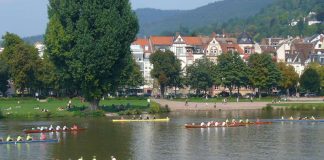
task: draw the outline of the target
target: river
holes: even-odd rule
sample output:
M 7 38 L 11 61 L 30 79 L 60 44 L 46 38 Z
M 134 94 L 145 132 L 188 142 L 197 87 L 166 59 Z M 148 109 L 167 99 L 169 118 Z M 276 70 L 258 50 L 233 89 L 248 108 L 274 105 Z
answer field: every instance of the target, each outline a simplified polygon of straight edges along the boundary
M 74 124 L 87 128 L 87 130 L 76 133 L 71 133 L 47 134 L 47 138 L 60 138 L 59 143 L 8 144 L 0 146 L 0 160 L 76 160 L 82 156 L 84 160 L 91 159 L 95 156 L 97 160 L 109 160 L 111 155 L 115 156 L 119 160 L 172 160 L 233 160 L 237 159 L 244 160 L 258 159 L 263 160 L 276 159 L 285 160 L 308 159 L 313 160 L 320 159 L 324 159 L 324 123 L 301 123 L 281 122 L 270 125 L 250 126 L 231 128 L 187 129 L 184 128 L 184 124 L 193 122 L 198 123 L 202 121 L 215 120 L 221 121 L 230 118 L 268 119 L 279 118 L 282 116 L 313 116 L 324 118 L 324 113 L 315 111 L 307 112 L 293 112 L 278 110 L 270 112 L 258 110 L 242 110 L 238 111 L 221 111 L 207 112 L 203 111 L 179 112 L 173 112 L 167 115 L 160 115 L 162 118 L 167 116 L 171 118 L 171 122 L 162 122 L 112 123 L 111 119 L 107 118 L 71 118 L 30 120 L 0 120 L 0 137 L 24 135 L 21 131 L 25 128 L 31 128 L 36 126 L 65 125 L 70 126 Z M 35 137 L 40 135 L 36 134 Z

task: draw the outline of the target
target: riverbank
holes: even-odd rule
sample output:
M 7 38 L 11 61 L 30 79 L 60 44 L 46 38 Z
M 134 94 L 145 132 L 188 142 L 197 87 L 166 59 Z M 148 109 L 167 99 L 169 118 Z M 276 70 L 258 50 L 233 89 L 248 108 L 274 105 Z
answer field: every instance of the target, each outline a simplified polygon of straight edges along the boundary
M 324 102 L 320 100 L 316 100 L 312 99 L 308 101 L 309 100 L 305 99 L 298 101 L 290 101 L 277 103 L 257 101 L 258 102 L 230 102 L 226 103 L 218 102 L 189 102 L 188 101 L 187 106 L 185 101 L 174 101 L 162 99 L 154 99 L 152 100 L 158 103 L 162 106 L 168 106 L 171 111 L 184 111 L 189 110 L 197 111 L 195 110 L 202 111 L 224 110 L 249 110 L 262 109 L 268 105 L 270 105 L 274 108 L 283 108 L 296 107 L 311 106 L 313 105 L 319 107 L 323 107 L 324 109 Z M 304 104 L 302 105 L 295 105 L 297 104 Z
M 87 109 L 89 105 L 88 103 L 84 102 L 77 98 L 71 99 L 71 106 L 69 110 L 68 107 L 69 99 L 67 98 L 58 99 L 54 98 L 50 98 L 41 100 L 37 100 L 34 98 L 0 98 L 0 110 L 4 118 L 43 118 L 62 117 L 66 117 L 81 116 L 79 117 L 88 116 L 104 116 L 106 112 L 118 112 L 128 110 L 147 110 L 149 106 L 146 99 L 142 98 L 133 98 L 111 99 L 106 99 L 100 101 L 101 110 L 94 112 L 88 111 Z

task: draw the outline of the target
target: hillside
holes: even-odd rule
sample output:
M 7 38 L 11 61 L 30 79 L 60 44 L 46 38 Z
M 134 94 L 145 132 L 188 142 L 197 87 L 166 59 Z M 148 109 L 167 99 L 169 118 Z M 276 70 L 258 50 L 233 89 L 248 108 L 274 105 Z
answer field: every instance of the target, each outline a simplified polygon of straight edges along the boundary
M 209 33 L 213 31 L 220 32 L 224 30 L 227 32 L 241 32 L 244 30 L 252 34 L 257 41 L 264 37 L 291 36 L 307 36 L 312 35 L 318 33 L 323 33 L 324 29 L 324 24 L 308 25 L 307 20 L 318 19 L 323 19 L 324 9 L 324 0 L 275 0 L 274 3 L 263 9 L 257 14 L 246 19 L 232 19 L 225 23 L 221 25 L 204 26 L 199 29 L 195 30 L 195 32 L 204 33 Z M 316 12 L 318 16 L 309 17 L 309 12 Z M 293 21 L 298 22 L 296 25 L 291 25 Z
M 230 19 L 237 18 L 247 18 L 254 15 L 267 6 L 271 4 L 275 0 L 225 0 L 216 2 L 191 10 L 179 11 L 181 10 L 168 10 L 146 9 L 139 9 L 135 11 L 138 16 L 140 25 L 140 36 L 146 36 L 154 34 L 160 34 L 165 31 L 176 31 L 180 28 L 186 28 L 192 31 L 193 29 L 208 25 L 224 23 Z
M 35 44 L 37 42 L 43 42 L 44 40 L 44 35 L 38 35 L 34 36 L 26 37 L 22 38 L 26 43 L 31 44 Z

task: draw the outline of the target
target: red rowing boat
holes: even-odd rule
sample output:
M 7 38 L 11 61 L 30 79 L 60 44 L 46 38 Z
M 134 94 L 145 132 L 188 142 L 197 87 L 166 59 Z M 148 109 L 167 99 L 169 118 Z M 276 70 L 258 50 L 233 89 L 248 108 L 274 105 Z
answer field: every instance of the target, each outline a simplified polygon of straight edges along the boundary
M 78 128 L 76 129 L 70 129 L 62 130 L 64 129 L 56 130 L 47 130 L 49 129 L 45 130 L 36 129 L 32 130 L 25 130 L 23 131 L 27 134 L 38 133 L 43 133 L 58 132 L 74 132 L 86 130 L 86 128 Z

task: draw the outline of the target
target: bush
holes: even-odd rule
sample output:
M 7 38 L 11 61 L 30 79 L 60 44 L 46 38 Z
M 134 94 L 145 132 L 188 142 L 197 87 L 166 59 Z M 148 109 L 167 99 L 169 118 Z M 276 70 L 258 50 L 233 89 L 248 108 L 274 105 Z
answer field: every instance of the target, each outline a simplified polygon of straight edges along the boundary
M 105 116 L 105 112 L 101 110 L 97 110 L 99 111 L 78 111 L 74 112 L 74 115 L 72 116 L 81 117 L 101 117 Z
M 168 105 L 164 106 L 166 107 L 161 107 L 160 104 L 156 103 L 157 102 L 152 102 L 151 104 L 148 112 L 151 114 L 164 113 L 170 112 Z
M 269 104 L 267 104 L 266 107 L 262 108 L 262 110 L 271 111 L 273 110 L 273 107 Z
M 117 114 L 122 115 L 139 115 L 143 113 L 139 110 L 137 109 L 127 109 L 129 110 L 121 111 Z

